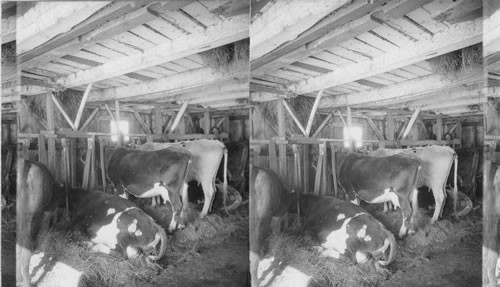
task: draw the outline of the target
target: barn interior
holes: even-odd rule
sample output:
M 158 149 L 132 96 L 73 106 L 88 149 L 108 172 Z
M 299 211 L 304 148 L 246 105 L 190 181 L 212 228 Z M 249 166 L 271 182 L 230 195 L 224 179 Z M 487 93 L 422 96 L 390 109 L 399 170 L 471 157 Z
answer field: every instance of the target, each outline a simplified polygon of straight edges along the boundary
M 319 195 L 330 195 L 343 199 L 344 195 L 338 187 L 336 160 L 339 154 L 355 151 L 365 153 L 380 148 L 409 148 L 433 145 L 448 146 L 457 151 L 459 175 L 464 180 L 458 189 L 473 206 L 465 217 L 455 221 L 445 217 L 432 226 L 427 225 L 414 235 L 398 242 L 402 249 L 388 276 L 376 276 L 347 265 L 318 259 L 301 240 L 295 241 L 286 236 L 274 238 L 269 256 L 285 262 L 278 267 L 267 257 L 259 270 L 268 286 L 284 286 L 291 282 L 308 286 L 340 285 L 353 286 L 416 286 L 431 276 L 437 285 L 453 282 L 480 284 L 480 236 L 472 234 L 481 232 L 482 179 L 484 128 L 483 118 L 488 105 L 487 97 L 497 97 L 498 90 L 483 83 L 483 9 L 481 1 L 423 1 L 318 1 L 311 3 L 296 1 L 252 1 L 251 11 L 250 46 L 251 77 L 250 82 L 250 101 L 254 106 L 251 111 L 251 160 L 253 165 L 270 168 L 276 172 L 287 187 Z M 467 242 L 462 248 L 464 261 L 448 256 L 457 240 Z M 454 270 L 463 270 L 463 277 L 451 276 L 442 282 L 437 281 Z M 440 267 L 439 256 L 449 259 L 449 267 Z M 497 76 L 490 72 L 489 82 L 498 82 Z M 443 232 L 438 239 L 432 235 L 439 230 Z M 427 211 L 421 209 L 423 223 Z M 419 196 L 431 193 L 421 189 Z M 426 264 L 415 263 L 423 258 Z M 419 247 L 410 251 L 408 246 Z M 459 156 L 469 152 L 467 158 Z
M 34 2 L 2 2 L 2 151 L 13 157 L 17 149 L 22 158 L 44 163 L 59 182 L 68 186 L 96 190 L 106 190 L 109 186 L 105 179 L 104 153 L 107 146 L 131 146 L 148 142 L 175 142 L 202 139 L 219 140 L 229 148 L 229 162 L 237 163 L 232 170 L 236 175 L 245 171 L 249 136 L 248 104 L 249 2 L 236 0 L 201 1 L 162 1 Z M 64 232 L 43 234 L 40 260 L 32 266 L 37 273 L 33 275 L 37 286 L 55 286 L 58 281 L 75 286 L 152 286 L 156 284 L 208 284 L 213 281 L 245 283 L 247 266 L 248 211 L 238 210 L 226 217 L 214 210 L 214 214 L 169 238 L 170 252 L 159 264 L 166 269 L 158 275 L 142 269 L 138 280 L 127 264 L 91 256 L 90 264 L 83 264 L 75 254 L 79 249 L 69 243 Z M 9 209 L 15 213 L 15 189 L 5 190 L 2 180 L 2 194 Z M 172 212 L 166 207 L 153 209 L 145 206 L 162 225 L 165 212 Z M 245 182 L 230 182 L 244 198 L 248 197 Z M 98 267 L 104 263 L 117 268 L 105 274 Z M 44 253 L 58 259 L 45 264 Z M 15 160 L 11 159 L 8 163 L 15 175 Z M 49 253 L 57 249 L 59 257 Z M 199 276 L 192 277 L 195 268 Z M 231 266 L 220 266 L 231 261 Z M 226 242 L 224 249 L 218 245 Z M 70 281 L 60 280 L 62 276 Z

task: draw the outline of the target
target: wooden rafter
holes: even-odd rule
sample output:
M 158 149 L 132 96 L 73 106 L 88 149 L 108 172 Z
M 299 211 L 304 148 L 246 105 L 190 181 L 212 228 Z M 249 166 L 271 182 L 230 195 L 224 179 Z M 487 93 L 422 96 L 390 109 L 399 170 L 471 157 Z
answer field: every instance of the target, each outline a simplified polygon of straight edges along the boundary
M 295 93 L 301 94 L 332 87 L 369 77 L 403 67 L 420 62 L 427 59 L 475 44 L 480 42 L 482 38 L 482 19 L 475 20 L 453 25 L 445 32 L 436 33 L 430 41 L 418 42 L 402 47 L 392 52 L 375 57 L 371 60 L 351 64 L 326 74 L 303 80 L 291 86 L 290 90 Z
M 370 127 L 375 133 L 375 134 L 379 140 L 385 140 L 383 135 L 381 131 L 380 131 L 376 125 L 370 117 L 366 117 L 367 121 Z
M 177 94 L 196 87 L 200 88 L 204 86 L 221 82 L 237 77 L 244 76 L 248 73 L 248 63 L 239 62 L 230 66 L 227 72 L 221 73 L 209 68 L 202 68 L 185 72 L 179 73 L 169 76 L 135 84 L 92 91 L 89 97 L 89 101 L 103 101 L 128 98 L 146 94 L 161 92 Z
M 66 87 L 71 87 L 112 78 L 172 61 L 230 43 L 243 39 L 248 37 L 248 15 L 241 15 L 226 20 L 220 24 L 209 28 L 201 33 L 188 35 L 163 44 L 158 45 L 147 50 L 142 53 L 138 53 L 116 59 L 96 67 L 81 71 L 61 78 L 56 81 L 59 84 Z
M 345 95 L 336 96 L 335 98 L 325 98 L 322 103 L 322 108 L 331 108 L 344 106 L 348 104 L 352 106 L 357 105 L 386 101 L 391 100 L 396 100 L 400 101 L 401 97 L 405 97 L 409 95 L 413 95 L 426 94 L 459 86 L 465 84 L 470 84 L 482 81 L 482 68 L 476 67 L 469 70 L 457 73 L 454 77 L 445 77 L 435 74 L 414 79 L 395 84 L 381 88 L 372 89 L 362 92 Z

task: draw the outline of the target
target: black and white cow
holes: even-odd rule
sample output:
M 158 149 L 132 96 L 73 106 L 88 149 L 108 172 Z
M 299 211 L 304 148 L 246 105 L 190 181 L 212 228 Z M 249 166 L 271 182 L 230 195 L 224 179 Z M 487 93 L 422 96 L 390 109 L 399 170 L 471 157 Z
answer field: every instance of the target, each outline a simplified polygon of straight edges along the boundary
M 345 201 L 328 196 L 317 196 L 308 194 L 300 196 L 300 206 L 302 214 L 305 218 L 304 225 L 304 230 L 311 235 L 319 244 L 318 248 L 322 255 L 337 258 L 346 257 L 357 263 L 365 263 L 372 258 L 377 258 L 375 265 L 377 268 L 390 264 L 394 259 L 396 255 L 396 242 L 393 234 L 389 231 L 376 219 L 361 207 Z M 389 251 L 386 259 L 378 259 L 386 254 L 388 249 Z
M 413 224 L 416 213 L 411 209 L 418 210 L 418 192 L 416 188 L 420 173 L 421 165 L 420 160 L 403 155 L 395 155 L 384 157 L 375 157 L 363 155 L 355 153 L 350 153 L 343 159 L 339 175 L 339 182 L 349 196 L 354 199 L 355 204 L 359 204 L 359 199 L 369 203 L 376 203 L 391 202 L 397 207 L 401 208 L 403 215 L 403 220 L 399 235 L 401 237 L 405 235 L 410 227 L 410 232 L 413 232 Z
M 159 260 L 165 253 L 167 245 L 167 238 L 164 229 L 160 226 L 148 215 L 141 209 L 132 202 L 121 197 L 98 191 L 87 191 L 80 189 L 75 189 L 70 192 L 69 197 L 69 205 L 72 216 L 72 227 L 80 230 L 89 238 L 93 251 L 100 252 L 127 259 L 133 259 L 137 258 L 145 260 L 148 265 L 154 265 L 153 261 Z M 161 244 L 157 255 L 150 255 L 155 249 L 158 244 Z
M 134 196 L 142 198 L 157 196 L 161 196 L 164 201 L 170 201 L 173 208 L 173 214 L 171 222 L 168 229 L 171 232 L 176 229 L 179 219 L 182 225 L 183 219 L 183 206 L 182 201 L 187 202 L 187 177 L 189 173 L 192 155 L 184 149 L 173 147 L 171 148 L 154 151 L 143 151 L 125 148 L 110 148 L 106 150 L 106 164 L 107 176 L 119 194 L 126 196 L 125 190 Z

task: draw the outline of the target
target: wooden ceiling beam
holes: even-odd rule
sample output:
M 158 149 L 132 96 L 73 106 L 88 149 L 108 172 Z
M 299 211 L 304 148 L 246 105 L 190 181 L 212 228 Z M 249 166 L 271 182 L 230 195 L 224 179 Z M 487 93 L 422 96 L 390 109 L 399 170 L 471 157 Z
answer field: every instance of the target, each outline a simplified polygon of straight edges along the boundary
M 389 53 L 383 54 L 372 59 L 358 63 L 351 64 L 326 74 L 303 80 L 289 87 L 291 91 L 298 94 L 302 94 L 329 88 L 362 79 L 410 65 L 472 45 L 481 42 L 482 38 L 482 19 L 476 20 L 453 25 L 447 30 L 443 32 L 435 34 L 431 41 L 426 41 L 413 43 L 395 50 Z
M 248 62 L 238 62 L 231 65 L 226 72 L 222 73 L 209 68 L 202 68 L 180 73 L 165 77 L 130 85 L 92 91 L 89 97 L 89 101 L 107 101 L 117 99 L 134 98 L 132 97 L 148 94 L 162 92 L 174 94 L 178 94 L 190 89 L 225 81 L 238 77 L 245 76 L 248 72 Z
M 64 43 L 82 34 L 91 30 L 109 20 L 114 15 L 124 13 L 133 9 L 131 3 L 123 2 L 117 2 L 113 3 L 103 2 L 39 2 L 17 19 L 17 46 L 18 54 L 21 54 L 20 63 L 31 57 L 51 50 L 51 48 Z M 43 21 L 38 21 L 38 19 L 43 19 Z
M 322 101 L 321 108 L 332 108 L 346 106 L 361 105 L 365 105 L 376 102 L 386 100 L 396 100 L 401 97 L 412 95 L 425 94 L 455 87 L 466 84 L 474 83 L 482 80 L 482 76 L 483 72 L 481 67 L 476 67 L 469 70 L 458 73 L 453 77 L 445 77 L 435 74 L 406 81 L 381 88 L 373 89 L 357 93 L 337 96 L 333 98 L 327 98 Z
M 65 87 L 72 87 L 100 81 L 108 79 L 162 64 L 179 59 L 230 43 L 243 39 L 248 37 L 248 15 L 241 15 L 229 19 L 215 26 L 212 26 L 202 32 L 175 39 L 174 41 L 158 45 L 143 52 L 119 58 L 90 69 L 80 71 L 70 75 L 57 79 L 56 82 Z
M 288 41 L 292 40 L 315 24 L 320 20 L 330 13 L 350 2 L 349 0 L 329 1 L 331 0 L 305 1 L 300 1 L 287 0 L 275 2 L 265 13 L 254 18 L 251 23 L 252 37 L 250 55 L 251 60 L 256 59 L 262 56 Z

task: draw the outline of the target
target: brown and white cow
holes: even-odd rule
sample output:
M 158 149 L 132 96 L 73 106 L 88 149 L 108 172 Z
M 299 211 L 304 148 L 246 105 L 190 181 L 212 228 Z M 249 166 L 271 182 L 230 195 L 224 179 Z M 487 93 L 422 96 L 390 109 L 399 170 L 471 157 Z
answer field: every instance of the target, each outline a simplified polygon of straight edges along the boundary
M 121 197 L 98 191 L 86 191 L 82 189 L 73 189 L 69 195 L 69 205 L 72 216 L 72 227 L 81 231 L 89 237 L 93 251 L 100 252 L 127 259 L 138 259 L 150 266 L 157 267 L 153 262 L 163 257 L 167 246 L 167 238 L 164 229 L 160 226 L 148 215 L 141 209 L 132 202 Z M 157 255 L 146 255 L 153 251 L 160 242 L 160 247 Z
M 138 150 L 149 151 L 161 150 L 166 148 L 175 147 L 184 149 L 190 152 L 192 156 L 192 163 L 187 180 L 189 181 L 194 180 L 201 184 L 203 189 L 205 199 L 202 211 L 199 217 L 203 218 L 211 208 L 215 192 L 215 182 L 217 171 L 221 162 L 223 155 L 225 159 L 224 164 L 224 170 L 227 170 L 227 150 L 225 146 L 222 142 L 215 140 L 211 140 L 201 139 L 201 140 L 177 142 L 178 143 L 146 143 L 136 147 Z M 224 207 L 226 206 L 227 190 L 227 175 L 225 171 L 224 182 L 224 187 L 223 191 L 224 195 L 223 199 Z
M 446 192 L 445 187 L 453 162 L 455 162 L 455 178 L 456 180 L 457 168 L 457 156 L 455 152 L 452 148 L 445 146 L 434 146 L 418 147 L 407 149 L 378 149 L 370 153 L 371 156 L 386 157 L 384 156 L 399 154 L 403 154 L 416 156 L 422 162 L 422 168 L 421 175 L 418 182 L 417 187 L 426 186 L 431 189 L 435 200 L 435 209 L 431 221 L 433 225 L 442 214 L 443 208 L 446 198 Z M 454 198 L 456 199 L 458 195 L 457 185 L 455 179 L 454 188 Z M 456 200 L 454 200 L 454 210 L 456 213 Z
M 414 219 L 416 214 L 413 209 L 418 210 L 418 204 L 417 200 L 418 192 L 416 189 L 417 182 L 419 178 L 421 166 L 419 160 L 402 155 L 395 155 L 384 157 L 375 157 L 363 155 L 355 153 L 349 153 L 343 160 L 339 175 L 339 182 L 349 196 L 354 199 L 355 204 L 359 204 L 359 199 L 369 203 L 376 203 L 391 202 L 397 207 L 401 208 L 403 216 L 403 221 L 399 234 L 400 238 L 408 232 L 408 225 L 410 228 L 410 232 L 414 232 L 413 227 Z
M 302 214 L 305 218 L 304 227 L 304 231 L 310 235 L 319 242 L 318 248 L 322 255 L 337 258 L 346 257 L 357 263 L 365 263 L 374 258 L 385 255 L 386 251 L 389 250 L 387 258 L 375 260 L 375 266 L 378 268 L 385 266 L 393 262 L 396 255 L 396 242 L 393 234 L 389 231 L 376 219 L 361 207 L 345 201 L 328 196 L 302 195 L 300 198 L 300 206 Z
M 259 279 L 257 274 L 259 261 L 261 255 L 265 254 L 268 247 L 268 239 L 271 232 L 275 233 L 280 231 L 283 219 L 285 218 L 291 202 L 292 196 L 285 188 L 281 182 L 277 174 L 271 170 L 257 167 L 252 167 L 250 171 L 250 265 L 250 269 L 252 282 L 252 286 L 259 286 Z
M 171 222 L 168 229 L 170 233 L 177 228 L 178 221 L 183 222 L 183 206 L 181 197 L 187 197 L 187 179 L 191 164 L 191 154 L 186 150 L 173 147 L 166 149 L 155 151 L 146 151 L 124 148 L 110 148 L 106 149 L 107 176 L 119 194 L 126 196 L 125 190 L 136 197 L 144 198 L 148 197 L 161 196 L 164 202 L 168 201 L 172 204 L 173 214 Z
M 36 246 L 36 239 L 40 230 L 45 212 L 53 216 L 57 208 L 64 207 L 65 199 L 65 194 L 64 190 L 55 180 L 47 167 L 40 163 L 19 159 L 17 169 L 18 178 L 17 199 L 17 241 L 16 245 L 17 269 L 17 279 L 18 285 L 22 280 L 22 285 L 26 287 L 31 285 L 29 273 L 29 267 L 32 254 Z

